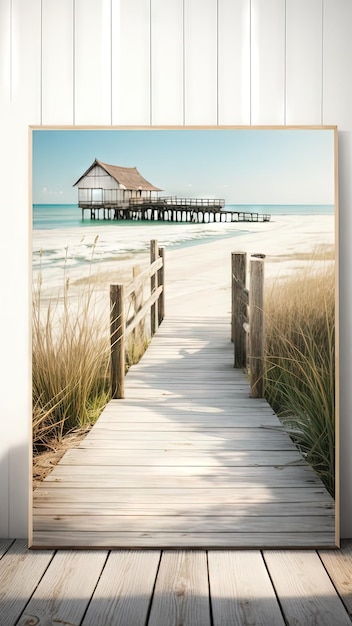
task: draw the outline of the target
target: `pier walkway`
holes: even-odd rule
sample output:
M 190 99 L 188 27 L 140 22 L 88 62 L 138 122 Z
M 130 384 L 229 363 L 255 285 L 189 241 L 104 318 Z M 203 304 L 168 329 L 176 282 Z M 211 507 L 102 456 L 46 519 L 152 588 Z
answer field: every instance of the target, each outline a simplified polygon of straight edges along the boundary
M 233 345 L 230 340 L 229 318 L 171 317 L 163 321 L 141 361 L 130 369 L 125 379 L 125 399 L 110 402 L 93 428 L 77 448 L 70 449 L 34 494 L 33 547 L 94 548 L 205 549 L 295 547 L 335 547 L 335 525 L 334 502 L 318 478 L 302 457 L 288 435 L 283 432 L 278 419 L 266 400 L 249 398 L 249 386 L 245 373 L 233 368 Z M 202 570 L 194 565 L 196 578 Z

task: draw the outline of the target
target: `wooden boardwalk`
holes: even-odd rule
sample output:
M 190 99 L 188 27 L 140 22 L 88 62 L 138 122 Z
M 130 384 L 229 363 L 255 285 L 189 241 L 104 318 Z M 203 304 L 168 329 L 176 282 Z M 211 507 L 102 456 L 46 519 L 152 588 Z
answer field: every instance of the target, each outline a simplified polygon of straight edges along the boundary
M 275 550 L 228 551 L 184 550 L 126 550 L 29 551 L 24 541 L 0 540 L 0 626 L 59 626 L 163 626 L 233 626 L 352 626 L 352 541 L 342 543 L 342 550 L 317 551 Z
M 139 364 L 131 368 L 126 377 L 125 399 L 111 401 L 87 437 L 79 446 L 68 451 L 57 466 L 34 493 L 33 546 L 40 548 L 196 548 L 201 549 L 295 547 L 335 547 L 335 527 L 334 502 L 287 435 L 279 427 L 279 420 L 264 399 L 249 399 L 249 385 L 242 371 L 233 369 L 233 347 L 230 341 L 229 319 L 174 318 L 164 320 Z

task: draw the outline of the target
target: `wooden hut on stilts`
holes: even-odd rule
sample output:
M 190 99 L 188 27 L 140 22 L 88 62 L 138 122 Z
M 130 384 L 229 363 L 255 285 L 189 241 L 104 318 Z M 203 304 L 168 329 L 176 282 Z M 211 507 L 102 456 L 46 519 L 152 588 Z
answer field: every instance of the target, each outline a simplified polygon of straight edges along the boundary
M 85 211 L 89 210 L 91 219 L 133 219 L 133 207 L 131 212 L 130 200 L 140 203 L 156 200 L 161 189 L 153 185 L 140 174 L 136 167 L 123 167 L 107 164 L 96 159 L 73 186 L 78 186 L 78 204 L 82 211 L 82 219 L 84 219 Z

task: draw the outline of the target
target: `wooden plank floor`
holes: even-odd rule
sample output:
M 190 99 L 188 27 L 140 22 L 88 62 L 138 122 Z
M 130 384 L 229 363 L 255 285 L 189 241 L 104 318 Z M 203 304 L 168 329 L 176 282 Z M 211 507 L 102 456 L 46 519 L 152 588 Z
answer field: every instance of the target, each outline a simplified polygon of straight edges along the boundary
M 312 550 L 231 550 L 76 550 L 43 550 L 39 551 L 28 550 L 25 541 L 0 540 L 0 626 L 56 626 L 61 623 L 70 626 L 181 626 L 277 626 L 352 626 L 352 540 L 342 542 L 341 550 L 316 551 Z
M 213 548 L 318 548 L 335 546 L 335 519 L 334 502 L 287 435 L 281 430 L 278 418 L 264 399 L 250 399 L 248 381 L 242 371 L 233 369 L 233 350 L 228 319 L 173 318 L 164 321 L 139 364 L 131 368 L 126 377 L 126 399 L 111 401 L 84 441 L 66 453 L 58 465 L 34 493 L 33 546 L 40 548 Z

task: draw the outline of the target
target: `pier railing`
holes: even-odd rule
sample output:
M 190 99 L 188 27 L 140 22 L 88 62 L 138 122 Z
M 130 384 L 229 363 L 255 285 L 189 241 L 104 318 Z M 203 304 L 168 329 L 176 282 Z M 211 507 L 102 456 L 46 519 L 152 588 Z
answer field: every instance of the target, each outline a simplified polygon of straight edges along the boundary
M 165 312 L 165 300 L 164 277 L 165 255 L 164 248 L 159 248 L 156 240 L 151 240 L 150 245 L 150 265 L 143 271 L 135 271 L 133 280 L 126 284 L 118 284 L 110 285 L 110 324 L 111 346 L 111 377 L 112 399 L 124 398 L 124 385 L 126 362 L 126 340 L 135 329 L 144 321 L 150 310 L 150 331 L 152 336 L 163 319 Z M 132 316 L 127 317 L 127 307 L 132 298 L 135 305 Z M 150 281 L 150 287 L 145 289 L 146 281 Z M 145 300 L 145 290 L 149 294 Z
M 234 343 L 234 367 L 246 369 L 249 373 L 251 392 L 251 397 L 258 398 L 263 397 L 264 393 L 264 265 L 265 254 L 251 254 L 249 290 L 246 286 L 247 266 L 247 255 L 243 252 L 233 252 L 232 257 L 232 311 L 231 338 Z
M 199 198 L 180 198 L 176 196 L 160 196 L 162 197 L 142 198 L 131 198 L 129 201 L 130 206 L 153 205 L 160 205 L 158 206 L 168 205 L 180 207 L 198 207 L 202 208 L 211 207 L 216 207 L 220 208 L 225 206 L 225 199 Z

